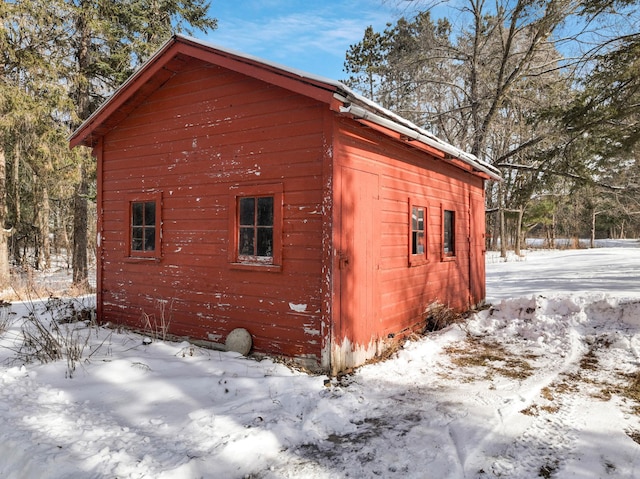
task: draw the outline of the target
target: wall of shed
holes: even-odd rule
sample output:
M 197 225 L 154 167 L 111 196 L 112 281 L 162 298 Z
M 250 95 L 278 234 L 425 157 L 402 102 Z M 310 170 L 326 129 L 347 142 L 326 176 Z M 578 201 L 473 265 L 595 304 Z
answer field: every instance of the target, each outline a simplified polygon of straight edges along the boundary
M 150 96 L 103 139 L 101 189 L 100 274 L 101 319 L 144 329 L 146 314 L 158 325 L 163 319 L 170 323 L 171 334 L 221 342 L 236 327 L 246 328 L 253 335 L 255 351 L 321 361 L 323 332 L 327 327 L 322 321 L 323 200 L 326 204 L 323 177 L 326 172 L 326 105 L 262 82 L 192 59 L 185 67 Z M 228 257 L 231 186 L 256 184 L 283 183 L 283 259 L 281 272 L 247 271 L 231 268 Z M 129 195 L 144 192 L 162 192 L 162 256 L 160 260 L 126 258 L 128 231 L 126 221 Z
M 341 255 L 350 259 L 340 270 L 340 312 L 333 330 L 332 366 L 335 371 L 363 362 L 379 353 L 393 336 L 423 323 L 426 309 L 435 302 L 461 312 L 484 300 L 484 180 L 443 161 L 417 152 L 409 146 L 374 133 L 370 128 L 348 119 L 340 119 L 337 124 L 334 155 L 335 185 L 342 184 L 342 188 L 336 188 L 336 205 L 340 204 L 342 213 L 334 238 L 338 245 L 338 266 Z M 427 208 L 427 264 L 409 265 L 409 202 Z M 452 258 L 442 257 L 442 221 L 444 208 L 456 211 L 455 232 L 456 255 Z M 353 222 L 366 230 L 365 235 L 374 235 L 376 239 L 352 245 L 349 229 Z M 369 296 L 358 299 L 358 289 L 371 278 L 374 289 Z M 358 191 L 367 191 L 367 205 L 352 208 Z M 353 261 L 353 257 L 360 255 L 370 260 Z M 355 268 L 371 268 L 371 271 L 348 271 Z M 354 214 L 367 217 L 357 219 L 349 218 Z M 358 305 L 349 305 L 355 296 Z M 475 211 L 469 210 L 472 202 Z

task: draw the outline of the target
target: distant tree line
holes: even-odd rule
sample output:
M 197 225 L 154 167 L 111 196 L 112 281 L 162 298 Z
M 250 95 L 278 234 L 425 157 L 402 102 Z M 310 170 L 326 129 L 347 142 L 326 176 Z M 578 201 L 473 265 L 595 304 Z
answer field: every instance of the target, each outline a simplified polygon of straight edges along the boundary
M 382 33 L 367 27 L 362 40 L 348 49 L 345 63 L 346 83 L 382 105 L 499 168 L 505 181 L 490 183 L 487 188 L 488 247 L 505 250 L 512 246 L 518 253 L 527 234 L 545 237 L 549 246 L 554 246 L 556 238 L 640 237 L 640 165 L 637 146 L 640 135 L 640 9 L 637 0 L 497 0 L 465 0 L 458 3 L 450 18 L 431 14 L 441 2 L 400 1 L 413 14 L 388 24 Z
M 216 20 L 208 16 L 209 2 L 202 0 L 4 0 L 0 5 L 0 289 L 9 285 L 10 263 L 43 269 L 50 265 L 51 252 L 66 250 L 73 270 L 73 283 L 86 287 L 88 279 L 88 253 L 95 250 L 95 164 L 86 148 L 68 149 L 68 136 L 155 50 L 175 32 L 205 31 L 216 27 Z

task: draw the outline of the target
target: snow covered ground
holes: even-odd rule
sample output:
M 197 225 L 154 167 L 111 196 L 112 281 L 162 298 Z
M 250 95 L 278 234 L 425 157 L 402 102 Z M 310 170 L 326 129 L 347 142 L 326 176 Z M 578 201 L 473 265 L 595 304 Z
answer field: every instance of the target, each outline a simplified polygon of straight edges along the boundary
M 0 478 L 455 478 L 640 478 L 640 243 L 627 241 L 592 250 L 528 251 L 525 258 L 503 262 L 494 256 L 488 256 L 488 298 L 493 306 L 473 316 L 466 322 L 409 342 L 390 360 L 366 366 L 339 380 L 303 374 L 269 360 L 257 361 L 189 345 L 157 341 L 145 346 L 140 335 L 101 328 L 81 328 L 73 334 L 61 331 L 68 344 L 84 345 L 81 360 L 22 364 L 19 358 L 27 354 L 17 340 L 23 318 L 30 311 L 47 319 L 61 304 L 33 301 L 11 305 L 12 315 L 0 315 L 0 329 L 5 325 L 0 341 Z

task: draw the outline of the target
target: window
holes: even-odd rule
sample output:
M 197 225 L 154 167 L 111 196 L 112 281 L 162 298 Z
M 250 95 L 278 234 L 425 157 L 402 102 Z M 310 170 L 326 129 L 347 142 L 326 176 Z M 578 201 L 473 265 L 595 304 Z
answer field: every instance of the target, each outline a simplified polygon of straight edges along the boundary
M 426 250 L 425 245 L 425 208 L 413 206 L 411 212 L 411 255 L 424 255 Z
M 128 216 L 129 233 L 128 236 L 128 252 L 130 257 L 160 257 L 160 194 L 153 194 L 142 197 L 133 198 L 129 201 Z
M 250 260 L 254 258 L 273 258 L 273 236 L 274 214 L 274 196 L 265 196 L 263 197 L 245 197 L 239 198 L 238 205 L 239 227 L 238 256 L 240 260 Z
M 455 212 L 450 210 L 444 210 L 443 217 L 443 251 L 445 256 L 455 256 Z
M 280 270 L 281 262 L 282 184 L 274 185 L 260 185 L 231 188 L 230 209 L 230 243 L 229 260 L 233 267 L 244 269 Z
M 409 267 L 427 263 L 427 230 L 426 232 L 427 211 L 426 207 L 414 205 L 410 198 L 409 203 Z

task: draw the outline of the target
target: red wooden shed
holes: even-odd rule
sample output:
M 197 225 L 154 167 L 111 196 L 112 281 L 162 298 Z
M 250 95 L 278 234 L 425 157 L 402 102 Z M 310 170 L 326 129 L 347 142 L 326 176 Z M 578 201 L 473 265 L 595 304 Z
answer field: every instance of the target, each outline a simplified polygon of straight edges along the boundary
M 97 289 L 98 319 L 144 329 L 146 319 L 165 317 L 171 334 L 222 344 L 230 331 L 242 327 L 251 334 L 254 351 L 293 358 L 315 368 L 334 373 L 363 363 L 382 351 L 394 340 L 424 324 L 425 310 L 435 302 L 462 311 L 482 302 L 485 295 L 484 243 L 484 181 L 500 177 L 494 168 L 358 95 L 341 83 L 307 74 L 181 36 L 174 36 L 73 134 L 70 144 L 91 146 L 97 161 L 98 245 Z

